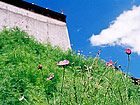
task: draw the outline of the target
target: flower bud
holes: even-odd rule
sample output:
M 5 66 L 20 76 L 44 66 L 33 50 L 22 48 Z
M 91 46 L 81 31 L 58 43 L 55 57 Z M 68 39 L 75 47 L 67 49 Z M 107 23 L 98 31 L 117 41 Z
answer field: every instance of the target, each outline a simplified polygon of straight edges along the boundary
M 131 49 L 125 49 L 126 54 L 130 55 L 131 53 Z
M 42 70 L 42 65 L 39 64 L 38 66 L 39 67 L 37 68 Z

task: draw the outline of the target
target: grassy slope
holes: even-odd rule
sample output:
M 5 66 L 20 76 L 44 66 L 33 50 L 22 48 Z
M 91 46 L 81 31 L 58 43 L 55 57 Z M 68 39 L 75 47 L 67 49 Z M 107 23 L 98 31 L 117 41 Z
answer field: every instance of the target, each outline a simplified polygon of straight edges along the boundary
M 17 28 L 8 30 L 4 29 L 0 34 L 0 105 L 20 105 L 27 104 L 35 105 L 60 104 L 64 105 L 65 104 L 78 104 L 85 105 L 89 104 L 104 105 L 104 104 L 109 105 L 136 105 L 140 104 L 140 91 L 139 86 L 132 84 L 130 79 L 125 77 L 121 71 L 113 69 L 112 67 L 106 67 L 105 62 L 98 57 L 94 58 L 90 57 L 86 59 L 84 56 L 80 56 L 76 55 L 70 51 L 64 52 L 58 47 L 52 48 L 50 44 L 45 45 L 35 41 L 30 38 L 24 38 L 24 36 L 28 36 L 25 32 L 21 31 Z M 56 63 L 62 60 L 70 60 L 70 65 L 63 67 L 58 67 Z M 50 75 L 54 75 L 53 79 L 48 81 L 46 80 Z M 40 63 L 42 66 L 42 70 L 38 70 L 37 68 Z M 21 101 L 18 100 L 23 96 L 26 97 Z M 87 68 L 92 65 L 92 69 Z M 88 78 L 92 76 L 92 80 Z M 63 75 L 64 75 L 65 80 L 63 80 Z M 65 68 L 65 75 L 63 74 Z M 62 81 L 64 85 L 62 87 Z M 65 86 L 66 83 L 69 86 Z M 74 62 L 74 65 L 71 63 Z

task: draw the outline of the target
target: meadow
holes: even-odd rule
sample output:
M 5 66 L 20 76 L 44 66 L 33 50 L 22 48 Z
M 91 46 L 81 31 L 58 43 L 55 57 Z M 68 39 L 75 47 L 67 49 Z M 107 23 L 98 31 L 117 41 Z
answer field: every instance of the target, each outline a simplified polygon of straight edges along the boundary
M 85 55 L 79 54 L 77 55 L 75 51 L 70 50 L 66 51 L 62 51 L 59 47 L 52 47 L 50 43 L 46 44 L 41 43 L 36 41 L 33 37 L 29 36 L 28 34 L 16 27 L 9 29 L 4 28 L 2 32 L 0 32 L 0 105 L 89 105 L 140 105 L 140 86 L 132 83 L 132 79 L 129 76 L 129 72 L 127 75 L 122 72 L 121 66 L 118 66 L 116 62 L 112 62 L 111 59 L 108 63 L 99 57 L 100 52 L 96 52 L 95 56 L 86 57 Z

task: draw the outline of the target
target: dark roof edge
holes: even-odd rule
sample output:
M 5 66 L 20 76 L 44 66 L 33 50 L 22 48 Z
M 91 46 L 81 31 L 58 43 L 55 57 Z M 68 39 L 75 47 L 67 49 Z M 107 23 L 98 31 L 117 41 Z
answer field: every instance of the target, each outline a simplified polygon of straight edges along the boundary
M 18 7 L 31 11 L 42 15 L 56 19 L 61 21 L 66 22 L 66 15 L 58 13 L 59 12 L 55 12 L 51 10 L 38 6 L 27 2 L 22 0 L 0 0 L 1 1 L 15 6 Z

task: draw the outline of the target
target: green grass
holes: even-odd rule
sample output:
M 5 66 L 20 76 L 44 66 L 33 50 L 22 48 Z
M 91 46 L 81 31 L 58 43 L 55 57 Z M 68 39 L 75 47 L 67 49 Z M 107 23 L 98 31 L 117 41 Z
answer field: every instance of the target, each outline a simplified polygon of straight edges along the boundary
M 134 85 L 129 77 L 127 77 L 119 70 L 106 66 L 106 62 L 98 57 L 93 58 L 92 56 L 87 58 L 82 55 L 76 55 L 73 51 L 69 50 L 65 52 L 58 47 L 53 47 L 49 44 L 42 44 L 36 41 L 18 28 L 14 28 L 9 30 L 5 29 L 0 33 L 0 105 L 57 105 L 61 104 L 62 105 L 96 105 L 140 105 L 140 88 L 138 85 Z M 67 60 L 71 62 L 65 66 L 57 66 L 57 62 Z M 49 75 L 55 75 L 51 80 L 45 80 L 51 76 Z M 39 64 L 42 65 L 42 70 L 37 68 Z M 24 96 L 24 98 L 20 101 L 19 99 Z M 92 69 L 88 68 L 92 65 Z M 28 36 L 28 39 L 23 37 Z M 92 76 L 91 80 L 89 78 Z

